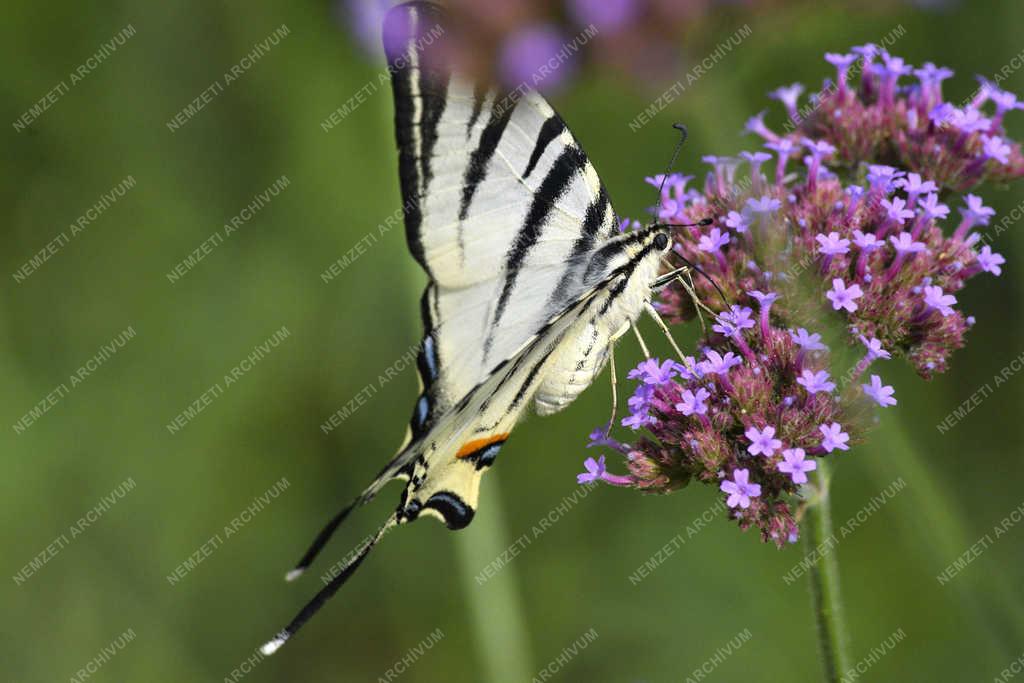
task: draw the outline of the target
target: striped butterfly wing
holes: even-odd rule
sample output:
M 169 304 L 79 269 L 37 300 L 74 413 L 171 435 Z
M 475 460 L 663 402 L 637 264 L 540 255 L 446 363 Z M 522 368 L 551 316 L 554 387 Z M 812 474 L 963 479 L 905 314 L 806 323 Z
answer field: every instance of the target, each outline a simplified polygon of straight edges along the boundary
M 557 113 L 536 91 L 505 91 L 473 84 L 451 72 L 444 49 L 445 13 L 431 3 L 415 2 L 395 7 L 385 20 L 384 43 L 393 84 L 400 179 L 409 249 L 430 277 L 421 305 L 425 334 L 418 364 L 424 388 L 412 415 L 412 437 L 421 435 L 458 400 L 487 377 L 496 364 L 509 357 L 551 317 L 596 283 L 584 277 L 594 251 L 615 231 L 616 219 L 608 196 L 594 168 Z

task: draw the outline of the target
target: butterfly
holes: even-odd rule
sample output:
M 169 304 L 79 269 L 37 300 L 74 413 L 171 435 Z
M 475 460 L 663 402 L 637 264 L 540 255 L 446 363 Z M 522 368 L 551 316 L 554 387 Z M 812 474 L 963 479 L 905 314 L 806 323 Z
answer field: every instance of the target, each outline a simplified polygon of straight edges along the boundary
M 429 2 L 411 2 L 393 7 L 384 19 L 384 45 L 393 88 L 399 174 L 408 247 L 429 278 L 420 304 L 424 333 L 416 361 L 422 385 L 403 445 L 367 488 L 330 520 L 286 579 L 300 577 L 350 512 L 373 499 L 386 484 L 395 479 L 406 482 L 397 508 L 331 581 L 261 651 L 274 653 L 350 578 L 385 532 L 423 517 L 436 517 L 452 530 L 463 529 L 474 519 L 481 476 L 492 466 L 513 429 L 532 405 L 541 416 L 566 408 L 606 366 L 614 344 L 649 306 L 653 292 L 678 273 L 659 275 L 663 257 L 671 250 L 671 226 L 659 225 L 621 233 L 608 194 L 595 169 L 559 115 L 538 92 L 523 87 L 510 91 L 473 83 L 453 72 L 444 44 L 445 13 Z

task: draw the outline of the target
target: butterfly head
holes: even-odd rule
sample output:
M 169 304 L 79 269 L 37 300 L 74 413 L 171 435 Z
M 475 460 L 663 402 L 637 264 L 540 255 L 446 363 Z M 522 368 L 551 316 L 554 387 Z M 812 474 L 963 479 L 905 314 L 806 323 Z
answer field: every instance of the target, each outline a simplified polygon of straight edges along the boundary
M 711 217 L 706 217 L 694 223 L 678 224 L 673 224 L 659 223 L 648 226 L 645 231 L 648 233 L 655 249 L 661 252 L 667 252 L 673 241 L 673 232 L 682 228 L 695 227 L 704 227 L 713 224 L 715 219 Z

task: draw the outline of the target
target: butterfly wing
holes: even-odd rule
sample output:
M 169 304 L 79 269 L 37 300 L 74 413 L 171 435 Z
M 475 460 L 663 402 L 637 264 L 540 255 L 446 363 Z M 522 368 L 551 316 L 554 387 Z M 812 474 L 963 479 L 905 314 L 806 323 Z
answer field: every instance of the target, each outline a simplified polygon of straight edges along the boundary
M 586 281 L 586 267 L 595 249 L 615 231 L 616 219 L 608 196 L 594 168 L 557 113 L 536 91 L 504 91 L 471 83 L 452 72 L 442 38 L 447 31 L 443 10 L 429 3 L 415 1 L 390 10 L 384 29 L 385 48 L 393 83 L 400 180 L 409 249 L 431 279 L 420 304 L 425 332 L 418 365 L 424 387 L 411 420 L 412 437 L 419 436 L 546 322 L 598 280 Z

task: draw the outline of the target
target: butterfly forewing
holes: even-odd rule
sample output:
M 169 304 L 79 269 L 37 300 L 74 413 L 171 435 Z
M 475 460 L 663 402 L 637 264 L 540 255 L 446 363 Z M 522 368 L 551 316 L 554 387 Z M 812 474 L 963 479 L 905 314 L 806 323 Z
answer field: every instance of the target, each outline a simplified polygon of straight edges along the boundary
M 447 29 L 442 11 L 428 3 L 409 3 L 390 11 L 385 28 L 385 45 L 394 87 L 399 167 L 409 247 L 432 280 L 424 308 L 424 325 L 431 338 L 419 367 L 434 370 L 422 378 L 426 391 L 414 410 L 413 433 L 418 434 L 539 329 L 543 322 L 577 298 L 585 289 L 583 274 L 591 253 L 615 231 L 615 213 L 594 168 L 557 113 L 536 91 L 508 90 L 471 83 L 452 72 L 443 42 Z

